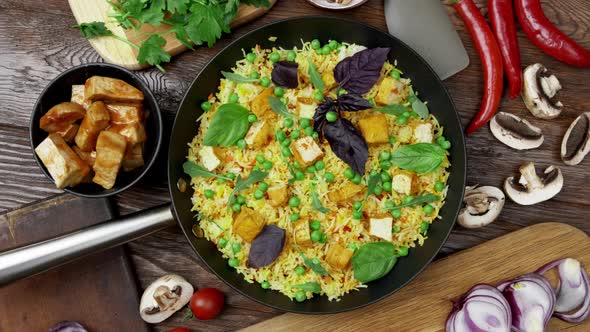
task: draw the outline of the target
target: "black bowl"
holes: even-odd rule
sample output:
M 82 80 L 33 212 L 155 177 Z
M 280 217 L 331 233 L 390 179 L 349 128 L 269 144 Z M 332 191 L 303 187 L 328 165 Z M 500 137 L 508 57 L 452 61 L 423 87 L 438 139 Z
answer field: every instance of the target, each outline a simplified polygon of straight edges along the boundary
M 74 67 L 65 71 L 52 80 L 41 94 L 34 107 L 30 124 L 30 140 L 34 157 L 44 174 L 53 182 L 49 172 L 33 150 L 49 135 L 39 127 L 40 118 L 53 106 L 62 102 L 70 101 L 72 85 L 83 84 L 89 77 L 97 75 L 120 79 L 141 90 L 145 97 L 144 102 L 144 108 L 148 116 L 145 123 L 147 138 L 145 143 L 144 156 L 145 165 L 130 172 L 120 172 L 113 188 L 107 190 L 94 183 L 82 183 L 74 187 L 65 187 L 64 191 L 83 197 L 96 198 L 114 195 L 130 187 L 141 179 L 153 164 L 160 149 L 162 140 L 163 125 L 161 113 L 156 99 L 148 87 L 138 76 L 123 68 L 115 65 L 103 63 L 92 63 Z
M 280 310 L 308 314 L 333 313 L 351 310 L 373 303 L 393 293 L 415 278 L 435 257 L 446 240 L 454 225 L 461 206 L 466 179 L 466 153 L 462 127 L 454 105 L 444 85 L 426 61 L 404 43 L 387 33 L 365 24 L 339 18 L 317 17 L 303 17 L 284 20 L 264 26 L 247 34 L 231 43 L 206 65 L 193 82 L 183 99 L 176 117 L 169 148 L 169 161 L 168 165 L 169 185 L 176 217 L 195 252 L 210 269 L 229 285 L 244 295 L 263 304 Z M 195 220 L 191 199 L 192 191 L 181 192 L 176 188 L 177 179 L 185 177 L 182 166 L 188 153 L 187 145 L 198 132 L 195 123 L 202 112 L 199 106 L 218 86 L 222 70 L 226 71 L 234 67 L 236 61 L 243 58 L 242 49 L 247 50 L 257 44 L 264 48 L 301 46 L 301 39 L 308 41 L 316 38 L 325 43 L 331 39 L 355 43 L 369 47 L 392 47 L 389 60 L 397 59 L 399 68 L 411 79 L 422 100 L 428 101 L 430 109 L 445 129 L 445 135 L 451 143 L 451 173 L 448 183 L 449 188 L 445 204 L 440 213 L 442 219 L 432 224 L 428 232 L 428 239 L 423 246 L 411 249 L 409 255 L 401 258 L 391 272 L 384 277 L 369 283 L 367 287 L 342 296 L 340 301 L 329 301 L 326 296 L 316 296 L 312 299 L 299 303 L 276 291 L 262 289 L 259 284 L 246 282 L 243 277 L 230 267 L 212 242 L 194 237 L 191 230 Z M 268 40 L 272 36 L 277 37 L 276 43 Z

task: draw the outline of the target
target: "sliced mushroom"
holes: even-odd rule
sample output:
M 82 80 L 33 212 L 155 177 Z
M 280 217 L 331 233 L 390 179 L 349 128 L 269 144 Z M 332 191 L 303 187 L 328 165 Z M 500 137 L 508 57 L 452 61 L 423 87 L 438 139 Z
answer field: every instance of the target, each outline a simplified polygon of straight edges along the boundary
M 186 281 L 182 276 L 171 274 L 162 277 L 154 281 L 143 293 L 140 303 L 140 314 L 143 320 L 149 323 L 160 323 L 185 306 L 189 302 L 194 290 L 191 284 Z
M 492 186 L 485 186 L 481 187 L 473 186 L 466 187 L 464 200 L 466 207 L 462 209 L 459 215 L 458 221 L 461 226 L 468 228 L 479 228 L 487 225 L 494 221 L 499 215 L 503 208 L 505 201 L 505 194 L 499 189 Z
M 533 161 L 522 165 L 519 169 L 521 175 L 517 183 L 514 177 L 510 177 L 505 180 L 504 189 L 507 195 L 515 202 L 521 205 L 532 205 L 544 201 L 549 200 L 560 192 L 563 186 L 563 176 L 559 167 L 551 166 L 547 167 L 541 177 L 538 176 Z
M 535 117 L 546 119 L 551 119 L 557 117 L 561 112 L 562 103 L 553 99 L 558 91 L 562 89 L 560 82 L 554 75 L 546 76 L 547 70 L 543 65 L 538 63 L 526 67 L 524 71 L 524 79 L 522 97 L 527 108 Z
M 566 165 L 576 165 L 580 163 L 590 151 L 590 112 L 585 112 L 576 118 L 569 127 L 563 139 L 561 147 L 561 158 Z
M 490 122 L 490 129 L 493 135 L 500 141 L 510 147 L 518 150 L 533 149 L 538 147 L 543 143 L 544 139 L 541 129 L 533 125 L 528 121 L 510 113 L 500 112 L 494 116 Z

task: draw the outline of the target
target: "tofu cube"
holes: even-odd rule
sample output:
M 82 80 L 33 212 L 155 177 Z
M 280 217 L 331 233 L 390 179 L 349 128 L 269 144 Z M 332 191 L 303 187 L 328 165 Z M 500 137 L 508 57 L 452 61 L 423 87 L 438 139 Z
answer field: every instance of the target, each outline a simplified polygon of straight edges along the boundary
M 303 247 L 311 247 L 313 244 L 310 233 L 309 222 L 307 219 L 301 219 L 294 224 L 293 232 L 296 244 Z
M 82 106 L 83 108 L 87 110 L 91 104 L 92 102 L 86 99 L 85 98 L 84 92 L 85 88 L 84 85 L 72 85 L 71 102 L 76 103 Z
M 127 103 L 141 103 L 144 99 L 144 94 L 138 89 L 122 80 L 108 77 L 94 76 L 86 80 L 84 94 L 85 98 L 91 101 L 105 101 Z
M 35 148 L 36 153 L 47 169 L 56 184 L 57 188 L 63 188 L 69 186 L 74 186 L 80 183 L 90 170 L 89 166 L 70 148 L 60 135 L 54 133 L 50 135 Z
M 415 183 L 417 180 L 415 175 L 413 172 L 405 171 L 400 171 L 392 177 L 392 189 L 400 194 L 408 195 L 412 193 L 416 187 Z
M 336 87 L 337 84 L 334 77 L 333 71 L 329 70 L 327 71 L 326 71 L 321 75 L 324 83 L 325 87 L 326 90 L 330 90 L 335 87 Z
M 119 104 L 107 103 L 106 107 L 109 113 L 111 123 L 116 124 L 129 124 L 142 123 L 144 119 L 143 105 L 139 104 Z
M 388 241 L 392 241 L 392 236 L 393 218 L 389 217 L 383 218 L 370 218 L 370 234 L 372 235 Z
M 317 104 L 313 103 L 309 104 L 301 102 L 297 102 L 297 107 L 298 113 L 300 117 L 309 119 L 313 119 L 314 116 L 317 108 Z
M 432 124 L 428 123 L 417 125 L 414 131 L 414 139 L 416 143 L 432 143 L 433 139 L 433 128 Z
M 243 207 L 235 219 L 232 226 L 233 232 L 240 236 L 243 240 L 249 243 L 253 241 L 256 237 L 262 230 L 265 225 L 265 222 L 263 218 L 259 213 L 252 209 L 247 207 Z
M 125 137 L 130 145 L 134 145 L 145 142 L 147 138 L 144 125 L 140 123 L 133 123 L 129 124 L 113 125 L 106 130 L 117 133 Z
M 267 192 L 269 197 L 269 201 L 270 205 L 276 207 L 284 205 L 287 202 L 288 198 L 288 194 L 287 185 L 283 184 L 284 185 L 274 186 L 270 187 Z
M 80 150 L 78 146 L 73 146 L 72 148 L 74 152 L 78 155 L 78 157 L 84 161 L 88 166 L 93 167 L 95 162 L 96 156 L 96 151 L 88 152 Z
M 200 162 L 207 170 L 212 171 L 216 169 L 221 163 L 221 161 L 216 152 L 214 148 L 210 146 L 204 146 L 198 151 Z
M 122 162 L 123 170 L 127 172 L 132 170 L 143 166 L 144 164 L 143 152 L 143 148 L 142 144 L 137 144 L 135 145 L 128 145 Z
M 56 133 L 61 136 L 64 140 L 65 141 L 69 143 L 73 142 L 74 139 L 78 131 L 80 126 L 78 124 L 72 123 L 67 127 L 59 131 L 55 132 Z
M 251 105 L 251 111 L 260 119 L 265 119 L 276 118 L 276 115 L 272 109 L 269 103 L 269 97 L 273 95 L 273 89 L 269 88 L 263 90 L 260 94 L 253 99 Z
M 272 127 L 269 121 L 265 120 L 260 120 L 251 125 L 244 139 L 248 145 L 254 148 L 261 148 L 269 144 L 272 138 Z
M 64 130 L 77 121 L 85 117 L 86 111 L 81 105 L 70 102 L 64 102 L 54 106 L 45 114 L 40 118 L 40 128 L 46 132 L 51 133 Z
M 401 104 L 408 98 L 409 94 L 409 89 L 404 83 L 397 79 L 390 77 L 384 78 L 379 86 L 377 96 L 376 94 L 375 99 L 376 103 L 384 105 L 397 104 Z
M 365 189 L 365 187 L 350 182 L 346 182 L 340 189 L 336 190 L 332 190 L 328 192 L 328 197 L 331 201 L 335 202 L 340 205 L 349 202 L 356 196 L 363 193 Z
M 95 174 L 93 181 L 106 189 L 111 189 L 114 185 L 125 154 L 127 143 L 125 137 L 116 133 L 108 131 L 101 131 L 96 144 L 96 159 L 93 167 Z
M 294 157 L 300 164 L 302 167 L 306 167 L 314 163 L 323 157 L 324 153 L 321 149 L 319 145 L 314 141 L 312 137 L 306 136 L 295 141 L 291 146 Z
M 376 114 L 359 119 L 358 124 L 359 128 L 363 136 L 368 144 L 374 144 L 389 143 L 389 135 L 387 117 L 383 114 Z
M 75 143 L 81 150 L 89 152 L 95 149 L 97 139 L 100 132 L 108 126 L 110 118 L 109 114 L 103 102 L 94 102 L 89 108 L 83 120 L 75 137 Z
M 352 257 L 354 253 L 353 251 L 337 243 L 333 243 L 329 246 L 326 258 L 326 262 L 332 267 L 336 269 L 340 269 L 341 270 L 346 268 L 350 263 Z

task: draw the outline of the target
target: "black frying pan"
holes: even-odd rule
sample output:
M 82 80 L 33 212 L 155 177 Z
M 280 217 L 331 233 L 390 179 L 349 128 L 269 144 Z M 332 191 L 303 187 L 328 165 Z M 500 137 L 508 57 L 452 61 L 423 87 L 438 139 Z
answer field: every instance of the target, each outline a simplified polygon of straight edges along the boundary
M 453 103 L 445 88 L 430 66 L 417 54 L 402 42 L 386 33 L 367 25 L 343 19 L 320 17 L 303 17 L 276 22 L 257 29 L 238 39 L 225 48 L 206 65 L 193 82 L 183 99 L 176 117 L 169 146 L 168 177 L 174 215 L 193 249 L 211 270 L 230 286 L 251 299 L 280 310 L 311 314 L 332 313 L 355 309 L 377 301 L 395 292 L 417 276 L 437 254 L 451 231 L 461 206 L 466 178 L 466 154 L 461 125 Z M 431 225 L 428 234 L 428 239 L 423 246 L 412 249 L 407 257 L 401 258 L 391 272 L 383 278 L 369 283 L 367 288 L 346 295 L 338 302 L 330 302 L 324 295 L 301 303 L 293 301 L 276 291 L 262 289 L 257 283 L 250 284 L 231 268 L 213 243 L 195 237 L 192 232 L 194 222 L 190 191 L 180 192 L 176 185 L 179 179 L 188 177 L 183 173 L 182 167 L 187 155 L 187 145 L 197 133 L 197 118 L 201 115 L 200 104 L 208 95 L 216 90 L 223 70 L 228 70 L 243 56 L 242 49 L 248 49 L 259 43 L 264 48 L 279 46 L 287 48 L 301 45 L 301 40 L 311 40 L 316 38 L 324 43 L 331 39 L 364 45 L 368 47 L 388 47 L 392 49 L 390 61 L 396 60 L 405 77 L 411 78 L 422 99 L 428 101 L 430 110 L 445 128 L 445 136 L 452 142 L 449 187 L 445 205 L 440 214 L 442 219 Z M 91 228 L 66 237 L 0 255 L 0 285 L 21 277 L 42 271 L 55 265 L 106 247 L 116 245 L 169 225 L 173 219 L 167 206 L 138 213 L 127 218 Z M 276 43 L 269 41 L 268 37 L 277 37 Z M 43 255 L 38 252 L 50 253 Z

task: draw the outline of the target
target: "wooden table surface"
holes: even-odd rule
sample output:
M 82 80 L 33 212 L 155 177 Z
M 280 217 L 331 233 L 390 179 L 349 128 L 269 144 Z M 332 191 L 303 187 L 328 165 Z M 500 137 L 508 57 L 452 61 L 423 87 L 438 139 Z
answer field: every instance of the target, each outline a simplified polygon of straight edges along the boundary
M 28 136 L 29 117 L 36 99 L 49 80 L 74 65 L 103 61 L 72 26 L 76 23 L 65 0 L 45 0 L 42 5 L 37 0 L 2 0 L 0 7 L 0 213 L 60 194 L 51 182 L 47 180 L 34 162 Z M 524 65 L 540 61 L 556 74 L 564 87 L 559 96 L 565 107 L 561 117 L 544 122 L 531 117 L 520 99 L 511 101 L 504 97 L 501 110 L 525 116 L 543 129 L 546 139 L 542 147 L 533 151 L 517 152 L 496 141 L 486 127 L 467 138 L 468 163 L 468 183 L 500 186 L 505 178 L 514 174 L 521 163 L 532 160 L 542 166 L 553 164 L 562 166 L 565 179 L 564 189 L 555 199 L 528 208 L 508 201 L 498 221 L 483 229 L 469 230 L 456 227 L 441 253 L 441 257 L 478 244 L 528 225 L 549 221 L 558 221 L 570 224 L 590 233 L 587 212 L 590 207 L 589 159 L 577 166 L 569 167 L 562 164 L 559 155 L 561 139 L 571 121 L 581 112 L 590 110 L 590 70 L 575 69 L 544 55 L 519 31 L 519 40 Z M 174 326 L 186 326 L 195 330 L 222 331 L 244 327 L 280 314 L 238 294 L 204 269 L 178 228 L 172 228 L 129 244 L 129 250 L 142 288 L 163 274 L 173 272 L 185 276 L 196 288 L 208 286 L 222 289 L 227 295 L 227 308 L 220 317 L 211 321 L 183 321 L 182 313 L 155 327 L 155 331 L 165 331 Z M 165 117 L 168 133 L 181 98 L 195 76 L 207 61 L 234 38 L 264 24 L 283 18 L 306 15 L 325 15 L 346 17 L 369 23 L 381 29 L 386 29 L 382 0 L 372 0 L 362 7 L 342 13 L 327 12 L 311 6 L 304 0 L 280 0 L 273 10 L 261 19 L 237 29 L 211 49 L 203 48 L 175 57 L 164 74 L 156 70 L 146 70 L 139 73 L 156 94 Z M 470 56 L 471 65 L 464 71 L 445 82 L 459 110 L 463 124 L 467 124 L 478 109 L 483 87 L 480 61 L 460 20 L 451 7 L 446 5 Z M 166 154 L 162 153 L 158 164 L 142 183 L 115 198 L 122 214 L 169 202 L 165 171 Z M 590 3 L 586 0 L 569 0 L 555 1 L 543 0 L 543 6 L 548 17 L 568 34 L 590 49 Z M 476 0 L 484 15 L 487 1 Z

